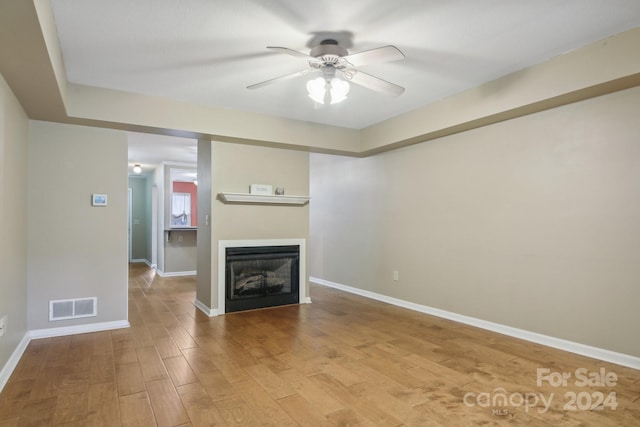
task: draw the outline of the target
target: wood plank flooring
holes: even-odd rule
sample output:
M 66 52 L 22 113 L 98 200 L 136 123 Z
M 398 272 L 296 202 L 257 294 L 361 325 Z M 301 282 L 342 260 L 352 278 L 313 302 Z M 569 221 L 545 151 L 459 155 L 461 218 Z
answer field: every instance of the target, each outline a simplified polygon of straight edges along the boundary
M 194 278 L 160 278 L 142 264 L 130 265 L 129 306 L 131 328 L 32 341 L 0 397 L 0 426 L 325 426 L 370 426 L 547 425 L 640 426 L 640 371 L 552 349 L 322 287 L 311 286 L 313 304 L 275 308 L 208 318 L 194 307 L 195 287 Z M 615 386 L 576 386 L 575 371 L 580 368 L 599 373 L 602 368 L 617 375 Z M 551 373 L 572 373 L 567 385 L 536 384 L 538 368 L 548 368 Z M 604 407 L 591 409 L 602 398 Z M 603 400 L 613 392 L 616 399 Z M 548 411 L 544 402 L 551 400 Z

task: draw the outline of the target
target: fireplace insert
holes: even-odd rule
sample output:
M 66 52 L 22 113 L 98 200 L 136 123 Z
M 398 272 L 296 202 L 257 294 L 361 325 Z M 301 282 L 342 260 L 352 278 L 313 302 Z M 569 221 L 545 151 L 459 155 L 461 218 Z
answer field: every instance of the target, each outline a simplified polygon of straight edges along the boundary
M 258 247 L 226 247 L 225 276 L 226 299 L 225 306 L 225 312 L 232 312 L 277 306 L 289 304 L 295 304 L 299 302 L 299 246 L 262 246 Z

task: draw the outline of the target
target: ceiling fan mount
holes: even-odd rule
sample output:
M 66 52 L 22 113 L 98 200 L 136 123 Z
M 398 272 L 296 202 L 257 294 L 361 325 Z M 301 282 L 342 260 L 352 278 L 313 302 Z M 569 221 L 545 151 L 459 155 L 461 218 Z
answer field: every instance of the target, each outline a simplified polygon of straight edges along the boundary
M 340 58 L 347 56 L 348 52 L 346 48 L 339 46 L 337 41 L 333 39 L 327 39 L 322 41 L 320 45 L 310 50 L 309 56 L 320 60 L 324 62 L 324 64 L 337 64 Z M 309 63 L 313 67 L 320 67 L 323 65 L 313 61 Z
M 361 66 L 404 59 L 404 55 L 397 47 L 389 45 L 351 54 L 347 49 L 339 44 L 337 40 L 330 38 L 321 40 L 320 44 L 312 48 L 308 54 L 284 47 L 268 46 L 267 49 L 280 53 L 306 60 L 309 67 L 296 72 L 278 77 L 248 86 L 247 89 L 255 89 L 297 77 L 320 71 L 322 76 L 327 82 L 325 90 L 329 91 L 331 82 L 337 77 L 341 77 L 343 81 L 350 82 L 375 91 L 389 95 L 398 96 L 404 92 L 404 88 L 395 84 L 366 73 L 356 68 Z

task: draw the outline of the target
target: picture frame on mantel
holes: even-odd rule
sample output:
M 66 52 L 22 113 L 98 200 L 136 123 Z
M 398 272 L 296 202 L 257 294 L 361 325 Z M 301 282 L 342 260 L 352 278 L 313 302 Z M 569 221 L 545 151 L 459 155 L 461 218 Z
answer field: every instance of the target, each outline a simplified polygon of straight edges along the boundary
M 251 184 L 250 187 L 250 191 L 249 193 L 253 195 L 272 195 L 273 193 L 273 189 L 272 185 L 266 184 Z

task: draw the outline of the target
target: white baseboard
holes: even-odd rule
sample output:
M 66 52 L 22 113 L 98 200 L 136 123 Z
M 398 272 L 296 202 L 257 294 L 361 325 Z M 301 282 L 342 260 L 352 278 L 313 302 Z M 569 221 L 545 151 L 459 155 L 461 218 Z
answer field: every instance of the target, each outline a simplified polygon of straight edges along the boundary
M 17 366 L 19 361 L 24 353 L 31 339 L 28 331 L 23 337 L 14 351 L 4 366 L 0 371 L 0 393 L 8 381 L 11 375 Z
M 122 320 L 120 321 L 116 321 L 95 323 L 80 325 L 33 330 L 29 332 L 30 339 L 37 339 L 54 337 L 93 332 L 125 328 L 131 327 L 127 320 Z
M 205 304 L 197 299 L 194 302 L 195 307 L 196 307 L 206 315 L 209 317 L 213 317 L 218 316 L 225 313 L 220 313 L 218 309 L 211 309 Z M 311 304 L 312 302 L 310 297 L 305 297 L 303 301 L 299 302 L 302 304 Z
M 410 302 L 365 290 L 332 282 L 322 279 L 310 277 L 310 282 L 337 289 L 401 307 L 450 320 L 532 342 L 554 348 L 578 354 L 608 362 L 640 370 L 640 357 L 633 356 L 562 339 L 475 318 L 423 305 Z
M 197 271 L 192 271 L 172 272 L 164 272 L 158 269 L 156 269 L 156 273 L 161 277 L 172 277 L 189 276 L 193 276 L 197 274 Z
M 206 315 L 209 317 L 213 317 L 217 316 L 221 314 L 217 309 L 211 309 L 206 305 L 197 299 L 194 301 L 194 305 L 201 311 Z
M 145 259 L 133 259 L 128 262 L 133 263 L 144 263 L 148 266 L 153 269 L 156 269 L 157 267 L 156 265 L 151 263 L 149 260 Z
M 114 321 L 64 327 L 41 329 L 28 331 L 24 336 L 5 365 L 0 372 L 0 393 L 6 384 L 31 340 L 45 338 L 101 331 L 124 328 L 130 327 L 128 320 L 122 320 L 120 321 Z

